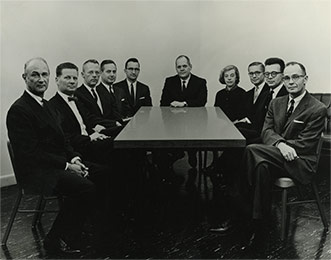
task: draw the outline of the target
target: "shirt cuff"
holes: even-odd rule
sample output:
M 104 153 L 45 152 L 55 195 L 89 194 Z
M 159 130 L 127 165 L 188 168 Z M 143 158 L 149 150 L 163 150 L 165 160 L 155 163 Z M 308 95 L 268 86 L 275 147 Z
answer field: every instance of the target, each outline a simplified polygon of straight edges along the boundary
M 73 164 L 74 164 L 76 160 L 82 161 L 80 160 L 82 159 L 78 156 L 74 156 L 76 157 L 72 158 L 70 162 Z

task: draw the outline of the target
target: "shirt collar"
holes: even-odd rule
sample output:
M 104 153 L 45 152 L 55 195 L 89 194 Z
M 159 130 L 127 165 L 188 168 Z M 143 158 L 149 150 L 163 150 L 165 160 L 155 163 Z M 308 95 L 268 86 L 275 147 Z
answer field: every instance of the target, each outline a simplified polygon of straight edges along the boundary
M 289 95 L 289 102 L 293 99 L 295 103 L 299 103 L 302 99 L 306 93 L 306 89 L 302 94 L 294 98 L 291 98 Z
M 136 88 L 137 81 L 133 82 L 131 82 L 127 79 L 126 78 L 127 84 L 130 88 L 131 84 L 133 84 L 134 88 Z
M 190 73 L 187 79 L 184 79 L 180 78 L 181 82 L 182 85 L 183 81 L 185 81 L 186 87 L 191 77 L 191 73 Z
M 59 91 L 56 92 L 64 99 L 64 102 L 65 100 L 68 104 L 69 102 L 68 97 L 70 96 Z
M 37 103 L 41 105 L 42 107 L 43 105 L 43 98 L 34 94 L 27 89 L 26 90 L 26 91 L 31 97 L 37 101 Z

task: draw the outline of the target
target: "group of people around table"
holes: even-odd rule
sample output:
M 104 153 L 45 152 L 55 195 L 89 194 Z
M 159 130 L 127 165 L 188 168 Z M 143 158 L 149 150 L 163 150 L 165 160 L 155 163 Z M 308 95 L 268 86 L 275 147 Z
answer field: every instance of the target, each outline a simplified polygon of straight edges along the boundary
M 7 115 L 8 136 L 15 155 L 16 173 L 20 175 L 20 184 L 45 194 L 55 194 L 63 196 L 63 203 L 51 229 L 44 240 L 44 246 L 47 250 L 62 253 L 77 253 L 82 249 L 81 236 L 83 226 L 88 216 L 95 220 L 97 233 L 103 238 L 106 223 L 115 223 L 122 216 L 121 212 L 126 210 L 125 203 L 132 203 L 140 179 L 136 169 L 141 169 L 145 154 L 138 151 L 113 150 L 112 143 L 114 138 L 134 115 L 141 106 L 152 106 L 150 88 L 137 80 L 140 72 L 140 64 L 136 58 L 129 58 L 125 64 L 126 79 L 116 83 L 117 66 L 113 60 L 105 60 L 100 63 L 96 60 L 90 59 L 83 63 L 81 74 L 84 83 L 78 88 L 79 69 L 75 64 L 68 62 L 59 64 L 56 69 L 55 81 L 58 87 L 57 93 L 48 101 L 43 98 L 49 84 L 50 72 L 47 62 L 42 58 L 33 58 L 25 63 L 23 76 L 26 86 L 24 93 L 10 108 Z M 254 87 L 247 92 L 238 86 L 240 82 L 239 68 L 230 64 L 221 70 L 219 81 L 226 86 L 216 94 L 215 105 L 221 108 L 246 139 L 247 147 L 224 150 L 220 157 L 215 150 L 213 162 L 207 169 L 207 173 L 211 178 L 215 187 L 220 183 L 229 186 L 227 196 L 233 198 L 241 197 L 250 200 L 248 213 L 255 239 L 266 224 L 270 214 L 270 196 L 271 184 L 274 179 L 281 176 L 291 177 L 297 183 L 306 184 L 310 182 L 316 169 L 316 148 L 325 123 L 326 107 L 310 95 L 306 89 L 308 78 L 305 67 L 297 62 L 284 63 L 281 58 L 269 58 L 264 63 L 252 62 L 248 67 L 248 74 Z M 189 57 L 180 54 L 175 61 L 176 75 L 166 78 L 162 92 L 160 105 L 175 107 L 204 107 L 207 101 L 207 81 L 191 73 L 192 65 Z M 162 181 L 173 183 L 172 163 L 184 156 L 183 151 L 171 150 L 155 153 L 155 161 L 159 168 Z M 224 210 L 224 219 L 210 230 L 227 234 L 238 215 L 233 208 L 233 203 Z M 189 165 L 194 169 L 197 167 L 196 150 L 188 150 Z M 127 190 L 127 198 L 121 201 L 115 193 Z M 225 201 L 233 201 L 224 197 Z

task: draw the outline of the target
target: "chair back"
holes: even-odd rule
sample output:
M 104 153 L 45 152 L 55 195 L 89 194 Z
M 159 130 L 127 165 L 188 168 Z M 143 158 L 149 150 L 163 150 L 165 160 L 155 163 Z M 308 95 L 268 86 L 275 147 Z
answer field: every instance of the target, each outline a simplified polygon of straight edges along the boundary
M 18 173 L 19 172 L 16 165 L 15 160 L 14 152 L 11 144 L 9 140 L 7 142 L 7 146 L 10 158 L 14 173 L 16 180 L 18 185 L 21 186 L 21 179 Z

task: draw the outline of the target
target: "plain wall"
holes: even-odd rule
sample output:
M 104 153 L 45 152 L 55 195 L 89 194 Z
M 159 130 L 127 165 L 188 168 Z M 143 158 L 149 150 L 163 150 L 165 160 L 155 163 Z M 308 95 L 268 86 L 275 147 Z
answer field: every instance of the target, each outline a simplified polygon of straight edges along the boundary
M 206 78 L 208 83 L 208 106 L 212 106 L 216 92 L 224 87 L 218 82 L 219 72 L 225 65 L 234 64 L 239 68 L 241 75 L 240 86 L 247 90 L 252 87 L 247 74 L 247 65 L 253 61 L 262 61 L 271 56 L 281 57 L 286 61 L 299 61 L 305 65 L 309 76 L 308 90 L 312 92 L 330 92 L 330 1 L 285 1 L 99 1 L 1 1 L 1 135 L 1 186 L 13 183 L 12 171 L 6 147 L 7 133 L 5 122 L 6 115 L 10 106 L 22 93 L 25 88 L 21 75 L 23 71 L 23 64 L 30 58 L 40 56 L 48 61 L 51 72 L 50 85 L 46 95 L 47 99 L 54 95 L 56 88 L 54 79 L 56 65 L 67 60 L 73 62 L 80 68 L 84 61 L 91 58 L 101 60 L 110 58 L 116 61 L 118 69 L 117 81 L 122 80 L 124 76 L 123 68 L 126 58 L 137 57 L 142 65 L 139 80 L 150 86 L 154 106 L 158 106 L 165 77 L 175 74 L 174 60 L 179 54 L 186 54 L 191 58 L 194 74 Z

